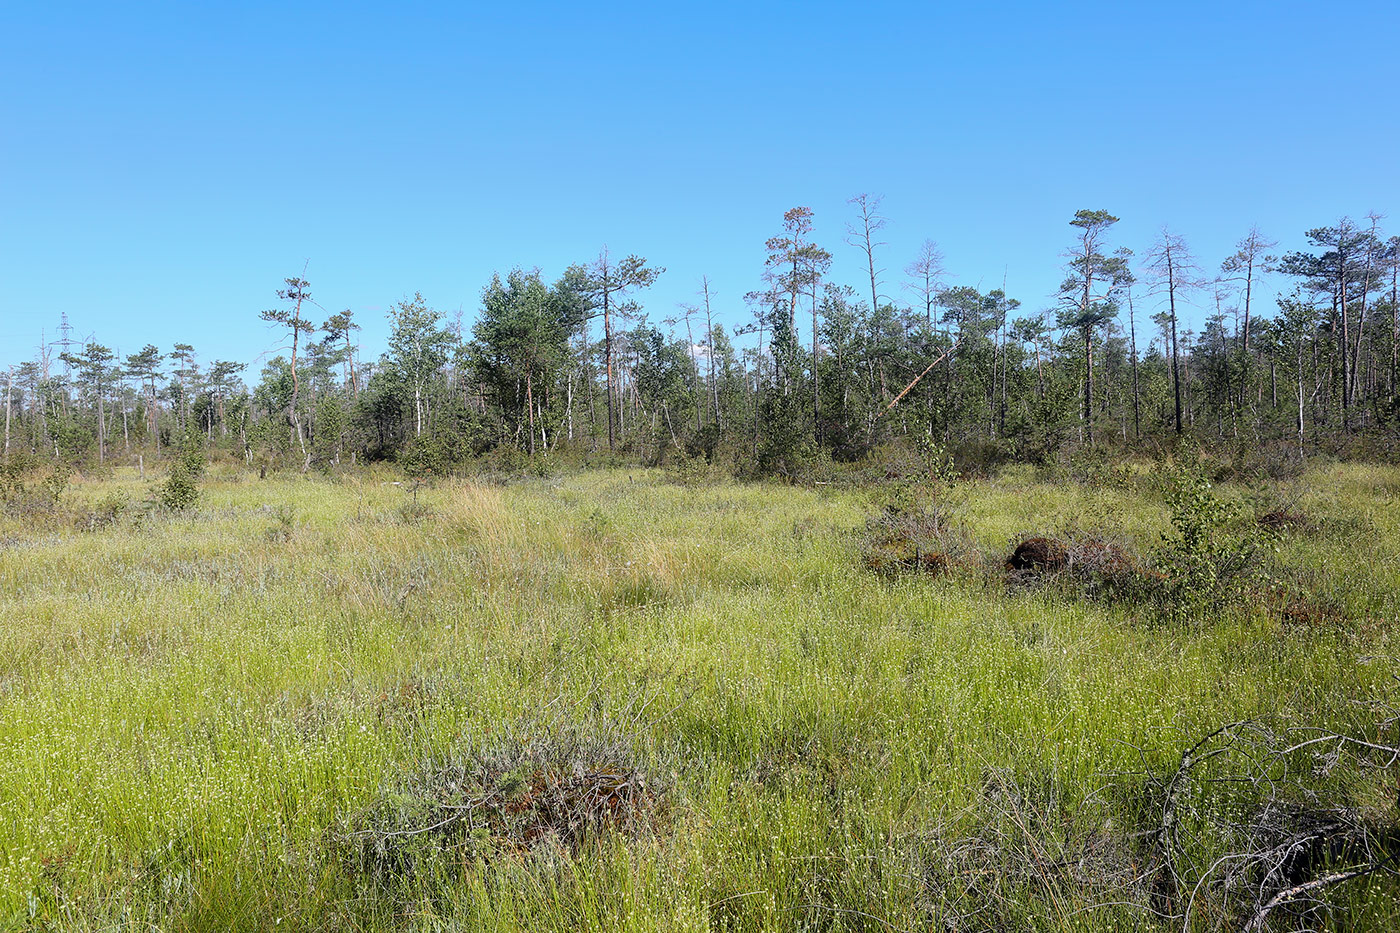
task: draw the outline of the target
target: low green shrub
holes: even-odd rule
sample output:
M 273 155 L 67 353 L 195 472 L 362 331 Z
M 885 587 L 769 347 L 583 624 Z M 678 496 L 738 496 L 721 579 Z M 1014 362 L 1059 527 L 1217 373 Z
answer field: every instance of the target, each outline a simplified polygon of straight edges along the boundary
M 198 434 L 188 433 L 182 438 L 177 456 L 164 483 L 156 490 L 156 501 L 159 506 L 169 511 L 176 512 L 186 511 L 194 507 L 199 497 L 199 483 L 203 476 L 206 464 L 204 449 Z
M 1155 558 L 1162 573 L 1162 592 L 1167 611 L 1174 616 L 1193 616 L 1233 603 L 1240 603 L 1258 592 L 1258 584 L 1265 568 L 1261 558 L 1273 547 L 1270 539 L 1240 502 L 1229 500 L 1219 495 L 1200 467 L 1180 467 L 1165 480 L 1164 496 L 1170 515 L 1172 531 L 1164 533 Z

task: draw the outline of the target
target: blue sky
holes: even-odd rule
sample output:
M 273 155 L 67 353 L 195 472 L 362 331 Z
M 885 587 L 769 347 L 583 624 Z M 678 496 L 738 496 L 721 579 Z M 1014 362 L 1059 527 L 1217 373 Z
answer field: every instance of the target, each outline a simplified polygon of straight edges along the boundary
M 1209 270 L 1255 222 L 1285 248 L 1303 248 L 1303 231 L 1341 217 L 1397 210 L 1400 4 L 1204 3 L 529 4 L 12 3 L 0 7 L 0 366 L 26 358 L 66 310 L 77 332 L 130 353 L 144 343 L 192 342 L 202 357 L 253 361 L 277 342 L 258 318 L 283 278 L 305 272 L 325 310 L 355 309 L 368 355 L 383 349 L 386 308 L 417 290 L 437 309 L 471 318 L 490 272 L 538 265 L 549 276 L 607 246 L 615 253 L 639 252 L 669 270 L 644 298 L 653 321 L 669 317 L 709 274 L 728 324 L 747 319 L 741 295 L 759 284 L 765 238 L 778 232 L 787 207 L 813 207 L 816 239 L 836 254 L 835 278 L 860 285 L 862 257 L 842 242 L 853 193 L 884 195 L 886 292 L 898 297 L 900 272 L 926 237 L 941 244 L 953 284 L 1001 285 L 1030 312 L 1050 304 L 1076 208 L 1107 208 L 1121 217 L 1113 242 L 1144 252 L 1163 223 L 1185 236 Z

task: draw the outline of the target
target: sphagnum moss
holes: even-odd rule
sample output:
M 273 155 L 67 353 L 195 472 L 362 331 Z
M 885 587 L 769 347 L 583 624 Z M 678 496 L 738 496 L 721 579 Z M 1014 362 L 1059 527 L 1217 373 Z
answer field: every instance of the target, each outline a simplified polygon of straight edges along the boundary
M 1304 477 L 1288 494 L 1331 524 L 1279 543 L 1279 570 L 1314 573 L 1349 614 L 1343 622 L 1301 628 L 1245 607 L 1183 625 L 1163 625 L 1136 607 L 1083 601 L 1063 592 L 1009 591 L 992 575 L 884 578 L 862 568 L 858 535 L 872 513 L 871 494 L 757 485 L 677 486 L 650 472 L 599 472 L 490 487 L 457 480 L 411 491 L 383 473 L 344 480 L 273 477 L 264 482 L 214 470 L 192 514 L 123 515 L 103 527 L 35 526 L 0 519 L 0 924 L 37 929 L 875 929 L 911 930 L 954 920 L 970 928 L 1163 929 L 1173 926 L 1110 886 L 1134 862 L 1153 858 L 1140 842 L 1144 772 L 1169 770 L 1194 739 L 1222 722 L 1253 717 L 1374 735 L 1373 700 L 1396 702 L 1394 617 L 1400 597 L 1400 469 L 1342 466 Z M 383 806 L 408 774 L 525 721 L 589 724 L 624 737 L 663 781 L 668 817 L 646 833 L 474 858 L 441 852 L 431 867 L 400 877 L 358 873 L 340 838 L 348 819 Z M 942 502 L 992 556 L 1019 532 L 1087 533 L 1110 527 L 1150 554 L 1169 519 L 1150 483 L 1098 491 L 1016 477 L 955 485 Z M 1399 917 L 1394 883 L 1381 878 L 1340 894 L 1338 924 L 1388 930 Z M 106 482 L 74 482 L 74 501 L 142 500 L 140 480 L 120 472 Z

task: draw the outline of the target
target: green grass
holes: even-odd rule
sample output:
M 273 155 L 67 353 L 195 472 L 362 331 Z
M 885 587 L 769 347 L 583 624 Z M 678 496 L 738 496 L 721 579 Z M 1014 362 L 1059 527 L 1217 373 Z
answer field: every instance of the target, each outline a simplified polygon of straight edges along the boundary
M 1294 501 L 1320 522 L 1317 533 L 1284 538 L 1274 561 L 1339 607 L 1340 622 L 1298 627 L 1247 605 L 1189 624 L 1164 624 L 1149 606 L 1090 603 L 1064 591 L 1008 591 L 993 575 L 883 579 L 862 569 L 857 537 L 882 494 L 755 485 L 676 486 L 658 472 L 612 471 L 494 486 L 449 481 L 415 492 L 380 472 L 340 479 L 212 473 L 192 514 L 132 516 L 89 532 L 68 521 L 0 521 L 0 928 L 62 929 L 915 930 L 958 921 L 957 929 L 1179 929 L 1134 906 L 1103 906 L 1104 888 L 1056 869 L 967 880 L 1027 849 L 1048 864 L 1102 836 L 1129 862 L 1146 772 L 1165 773 L 1204 731 L 1245 717 L 1377 736 L 1369 701 L 1400 701 L 1392 662 L 1400 600 L 1400 469 L 1339 465 L 1265 492 Z M 665 815 L 639 835 L 604 834 L 576 851 L 502 852 L 480 860 L 422 851 L 414 871 L 370 873 L 357 866 L 350 831 L 427 760 L 560 728 L 623 737 L 665 790 Z M 944 504 L 991 559 L 1019 533 L 1109 530 L 1150 553 L 1170 523 L 1149 476 L 1112 490 L 1038 483 L 1025 471 L 952 488 Z M 1341 892 L 1338 925 L 1388 930 L 1400 917 L 1394 881 L 1381 877 Z M 62 501 L 75 513 L 118 491 L 139 502 L 149 488 L 122 471 L 109 480 L 74 483 Z M 971 839 L 1005 842 L 983 867 L 947 860 Z M 1008 786 L 1023 803 L 998 806 Z

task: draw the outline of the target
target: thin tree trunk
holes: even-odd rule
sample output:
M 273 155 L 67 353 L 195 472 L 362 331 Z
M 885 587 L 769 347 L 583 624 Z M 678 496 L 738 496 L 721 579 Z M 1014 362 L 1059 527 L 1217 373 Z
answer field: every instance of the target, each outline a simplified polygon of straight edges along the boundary
M 1345 269 L 1345 254 L 1339 249 L 1337 290 L 1342 329 L 1340 351 L 1342 367 L 1342 404 L 1343 426 L 1345 432 L 1350 430 L 1351 379 L 1349 354 L 1350 338 L 1350 324 Z
M 702 290 L 707 326 L 707 336 L 710 390 L 714 418 L 717 429 L 722 430 L 722 426 L 719 401 L 719 390 L 716 376 L 714 346 L 714 328 L 711 309 L 711 301 L 708 277 L 702 277 Z
M 1400 273 L 1400 254 L 1392 260 L 1392 284 L 1391 299 L 1392 321 L 1389 393 L 1392 403 L 1396 401 L 1398 376 L 1400 378 L 1400 299 Z M 1400 243 L 1395 248 L 1400 251 Z
M 1177 329 L 1177 316 L 1175 308 L 1175 279 L 1173 262 L 1169 251 L 1167 257 L 1167 265 L 1170 321 L 1171 325 L 1171 348 L 1175 411 L 1175 430 L 1178 435 L 1183 434 L 1182 407 L 1182 397 Z
M 310 454 L 306 445 L 298 411 L 299 379 L 297 371 L 297 352 L 299 343 L 300 323 L 299 311 L 303 300 L 299 294 L 294 310 L 292 332 L 293 330 L 293 340 L 290 365 L 293 388 L 289 406 L 289 416 L 295 432 L 296 439 L 303 455 L 303 463 L 302 472 L 307 472 L 310 464 Z
M 566 407 L 565 414 L 567 437 L 572 442 L 574 438 L 574 429 L 572 405 L 574 394 L 574 380 L 575 374 L 571 371 L 566 383 Z M 558 438 L 556 431 L 556 447 Z
M 696 425 L 697 433 L 702 427 L 702 420 L 703 406 L 701 402 L 699 384 L 700 375 L 698 361 L 695 355 L 696 344 L 693 339 L 691 320 L 692 308 L 687 306 L 685 318 L 687 332 L 688 356 L 691 362 L 692 390 L 692 398 L 695 409 Z
M 1298 342 L 1297 363 L 1297 401 L 1298 405 L 1297 418 L 1298 441 L 1300 456 L 1303 452 L 1305 439 L 1303 375 L 1303 345 L 1301 335 Z
M 530 427 L 529 436 L 529 451 L 532 456 L 535 452 L 535 417 L 533 396 L 532 389 L 532 372 L 527 368 L 526 373 L 526 403 Z
M 813 391 L 814 435 L 816 444 L 819 449 L 822 442 L 822 436 L 820 416 L 820 382 L 819 359 L 818 322 L 818 310 L 816 284 L 814 280 L 812 295 L 812 357 Z
M 1086 357 L 1086 368 L 1084 400 L 1082 412 L 1085 430 L 1086 442 L 1093 445 L 1092 416 L 1093 368 L 1092 326 L 1085 326 L 1083 334 Z
M 11 366 L 8 371 L 7 387 L 5 405 L 5 423 L 4 446 L 4 454 L 7 458 L 10 450 L 12 396 L 13 394 L 13 366 Z
M 347 360 L 349 373 L 349 379 L 352 389 L 353 397 L 357 402 L 359 393 L 359 383 L 357 370 L 355 366 L 353 351 L 353 346 L 350 337 L 350 333 L 351 325 L 347 322 L 345 335 Z
M 1092 324 L 1085 323 L 1084 328 L 1084 338 L 1086 354 L 1085 387 L 1083 414 L 1085 437 L 1088 444 L 1093 445 L 1092 418 L 1093 371 L 1092 334 Z M 1090 238 L 1090 232 L 1086 230 L 1083 237 L 1084 247 L 1084 280 L 1081 304 L 1081 313 L 1087 322 L 1092 302 L 1093 265 L 1091 259 L 1093 249 Z
M 1138 362 L 1135 338 L 1135 317 L 1131 289 L 1127 294 L 1129 311 L 1130 333 L 1130 345 L 1133 391 L 1134 437 L 1140 439 L 1140 396 Z
M 615 444 L 613 390 L 613 354 L 610 315 L 609 288 L 605 271 L 602 291 L 604 310 L 603 316 L 605 333 L 604 347 L 605 351 L 606 381 L 605 392 L 608 427 L 608 439 L 609 451 L 613 450 Z

